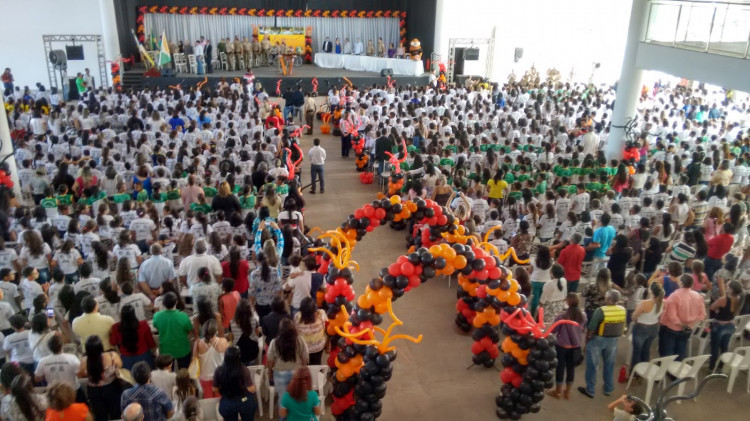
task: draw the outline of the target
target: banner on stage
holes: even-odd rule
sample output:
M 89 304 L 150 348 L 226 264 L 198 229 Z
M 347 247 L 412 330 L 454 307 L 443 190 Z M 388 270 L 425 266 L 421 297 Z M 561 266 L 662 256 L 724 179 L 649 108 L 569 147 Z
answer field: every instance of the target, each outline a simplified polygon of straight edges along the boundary
M 285 41 L 287 46 L 294 48 L 297 51 L 303 51 L 305 44 L 305 27 L 258 27 L 258 39 L 262 40 L 267 37 L 271 43 L 271 45 Z

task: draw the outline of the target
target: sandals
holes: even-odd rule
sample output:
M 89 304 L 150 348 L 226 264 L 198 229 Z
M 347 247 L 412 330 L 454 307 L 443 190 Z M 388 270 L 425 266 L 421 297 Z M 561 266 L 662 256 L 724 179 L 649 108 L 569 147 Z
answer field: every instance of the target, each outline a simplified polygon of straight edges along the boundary
M 545 393 L 549 396 L 555 399 L 559 399 L 561 398 L 561 394 L 556 391 L 557 390 L 550 389 L 548 390 L 546 390 Z

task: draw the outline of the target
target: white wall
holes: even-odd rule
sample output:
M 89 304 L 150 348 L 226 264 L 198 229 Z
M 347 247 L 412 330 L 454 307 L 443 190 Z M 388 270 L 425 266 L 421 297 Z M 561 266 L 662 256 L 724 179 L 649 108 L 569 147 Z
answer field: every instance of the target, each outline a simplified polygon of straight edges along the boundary
M 448 38 L 490 38 L 493 26 L 497 28 L 496 34 L 494 64 L 491 78 L 504 81 L 512 70 L 519 77 L 533 65 L 544 74 L 549 67 L 556 67 L 566 80 L 571 68 L 575 68 L 576 80 L 589 79 L 594 61 L 602 64 L 595 74 L 595 80 L 612 82 L 618 78 L 625 44 L 631 0 L 470 0 L 438 0 L 438 19 L 435 44 L 446 59 L 448 51 Z M 479 60 L 465 67 L 465 72 L 484 74 L 485 64 L 482 57 L 486 56 L 486 47 Z M 523 57 L 518 63 L 514 63 L 513 56 L 515 47 L 524 48 Z
M 50 0 L 0 0 L 0 12 L 4 18 L 0 30 L 0 39 L 5 40 L 0 46 L 0 68 L 10 67 L 15 77 L 15 85 L 34 87 L 36 83 L 40 82 L 49 88 L 50 84 L 47 69 L 42 35 L 54 34 L 97 35 L 103 34 L 98 0 L 78 0 L 72 1 Z M 68 77 L 75 77 L 75 73 L 88 67 L 95 78 L 97 86 L 101 86 L 95 43 L 83 43 L 85 61 L 68 61 Z M 52 46 L 64 50 L 65 42 Z

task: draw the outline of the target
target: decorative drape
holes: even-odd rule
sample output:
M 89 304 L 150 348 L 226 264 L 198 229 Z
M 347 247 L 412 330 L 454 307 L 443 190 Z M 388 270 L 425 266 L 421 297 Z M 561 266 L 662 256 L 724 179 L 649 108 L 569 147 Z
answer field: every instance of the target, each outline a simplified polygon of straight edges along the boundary
M 372 40 L 374 47 L 377 48 L 377 38 L 382 37 L 387 49 L 391 41 L 397 49 L 400 39 L 399 18 L 360 18 L 266 17 L 231 15 L 191 15 L 155 13 L 145 13 L 144 18 L 145 34 L 147 38 L 153 35 L 160 36 L 164 30 L 168 39 L 175 42 L 188 40 L 194 43 L 201 35 L 211 40 L 215 47 L 219 39 L 238 35 L 241 39 L 246 36 L 250 39 L 252 32 L 252 26 L 312 27 L 313 51 L 321 51 L 323 42 L 327 35 L 333 43 L 337 37 L 341 39 L 342 49 L 345 38 L 349 37 L 353 48 L 357 38 L 361 38 L 365 48 L 368 40 Z

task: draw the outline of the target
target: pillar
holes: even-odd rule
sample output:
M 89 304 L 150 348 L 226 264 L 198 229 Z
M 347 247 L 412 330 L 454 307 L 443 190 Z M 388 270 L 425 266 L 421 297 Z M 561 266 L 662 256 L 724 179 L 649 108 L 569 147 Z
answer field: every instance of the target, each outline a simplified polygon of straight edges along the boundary
M 115 13 L 114 0 L 99 0 L 99 5 L 100 17 L 102 28 L 102 40 L 104 48 L 105 60 L 110 61 L 114 61 L 120 58 L 120 51 L 118 33 Z M 110 65 L 108 62 L 107 67 L 107 85 L 112 86 L 112 81 L 110 69 Z M 103 86 L 102 82 L 100 85 Z
M 20 203 L 21 197 L 21 193 L 15 156 L 14 155 L 14 150 L 11 138 L 4 101 L 2 95 L 0 95 L 0 160 L 8 155 L 12 155 L 4 161 L 8 166 L 12 181 L 13 181 L 13 193 Z
M 449 0 L 436 0 L 436 10 L 434 32 L 433 52 L 434 52 L 440 55 L 443 62 L 447 62 L 448 46 L 448 40 L 447 36 L 444 36 L 447 25 L 445 25 L 445 3 Z M 429 54 L 431 52 L 425 52 L 425 54 Z
M 629 21 L 628 32 L 621 72 L 616 93 L 616 99 L 612 117 L 610 134 L 606 145 L 605 154 L 608 159 L 621 159 L 626 139 L 623 126 L 627 123 L 629 118 L 636 116 L 636 109 L 641 90 L 643 70 L 636 67 L 636 59 L 639 43 L 645 40 L 650 3 L 646 0 L 632 0 L 631 12 Z

